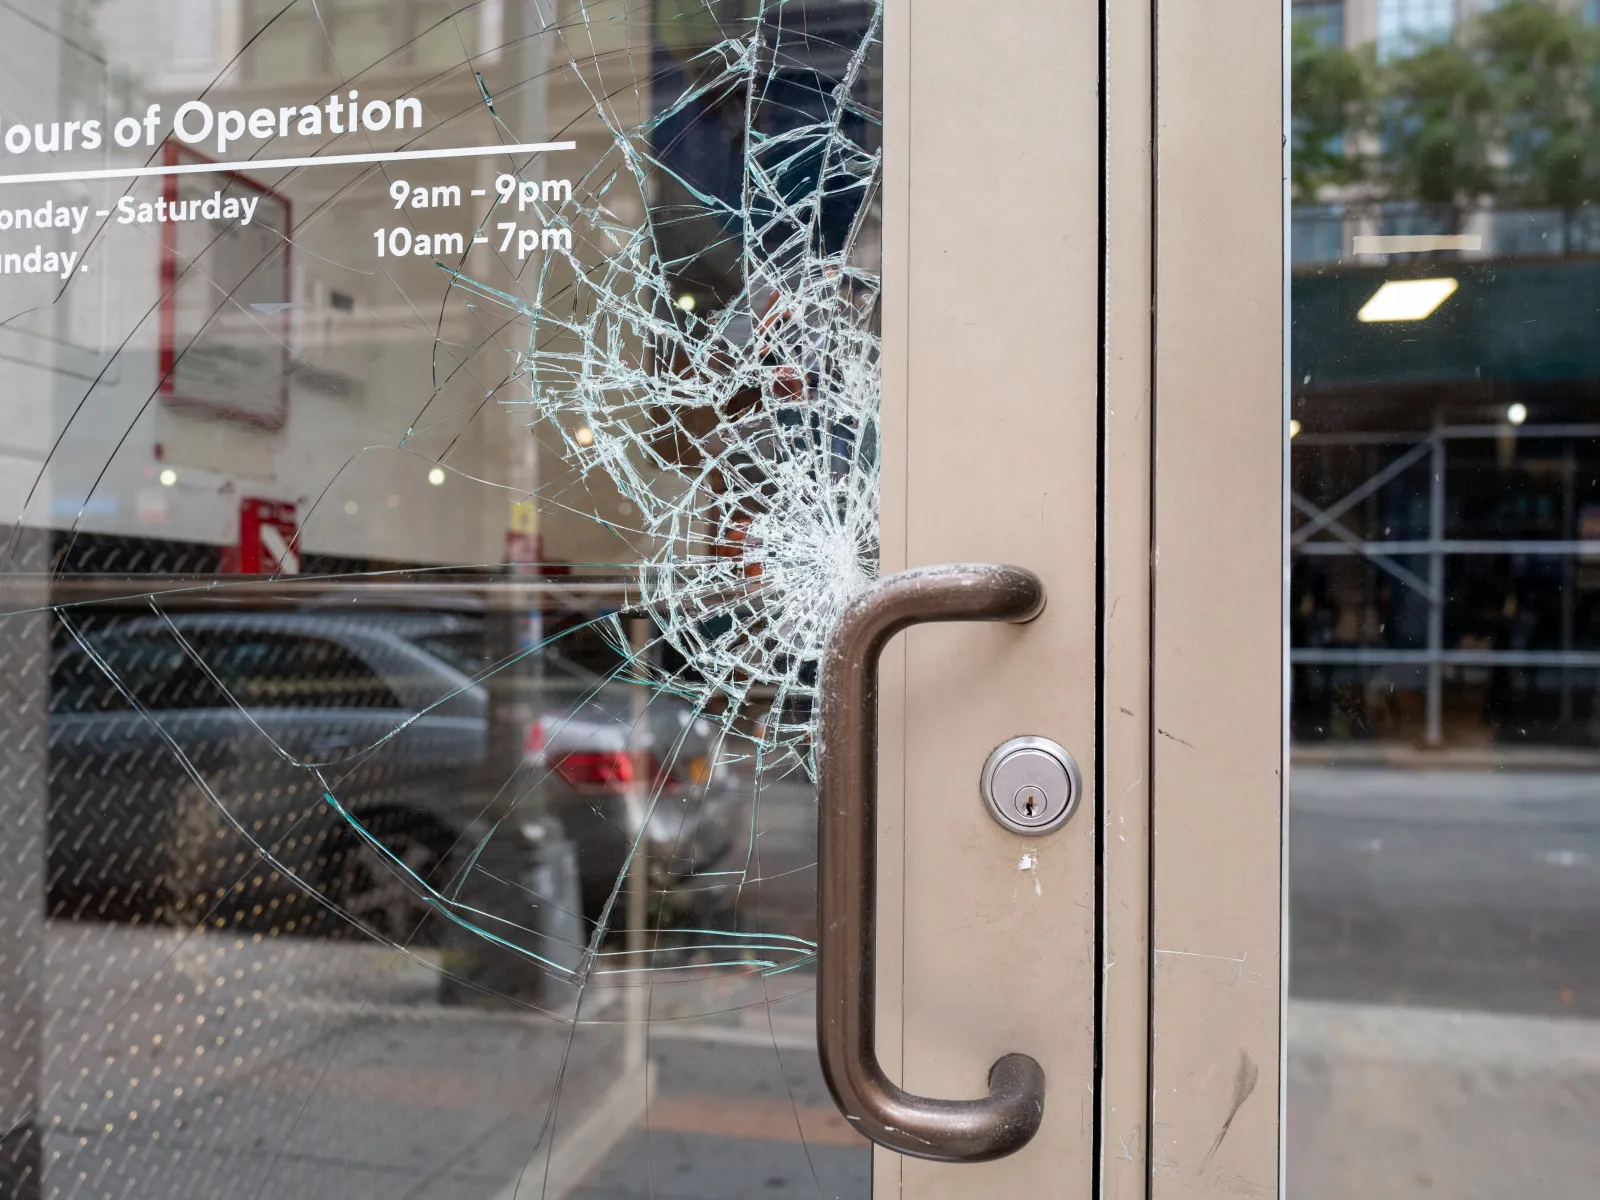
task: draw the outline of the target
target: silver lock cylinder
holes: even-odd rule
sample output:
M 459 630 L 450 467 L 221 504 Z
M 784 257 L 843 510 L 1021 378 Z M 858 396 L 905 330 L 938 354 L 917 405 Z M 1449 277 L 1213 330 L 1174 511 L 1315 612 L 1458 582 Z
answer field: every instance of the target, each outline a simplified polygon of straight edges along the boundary
M 1082 783 L 1079 768 L 1070 753 L 1057 743 L 1043 737 L 1025 736 L 1010 739 L 992 751 L 984 765 L 980 788 L 991 814 L 1001 825 L 1019 834 L 1032 835 L 1048 833 L 1060 828 L 1072 815 L 1081 799 Z

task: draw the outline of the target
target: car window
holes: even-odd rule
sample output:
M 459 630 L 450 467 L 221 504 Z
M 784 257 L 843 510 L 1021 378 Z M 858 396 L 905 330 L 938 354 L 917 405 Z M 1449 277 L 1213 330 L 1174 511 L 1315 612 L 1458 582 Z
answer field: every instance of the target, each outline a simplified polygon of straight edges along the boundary
M 464 674 L 475 676 L 484 670 L 486 664 L 484 635 L 481 629 L 459 628 L 423 631 L 413 636 L 402 633 L 406 640 Z
M 153 632 L 97 638 L 95 644 L 97 653 L 140 706 L 152 710 L 194 709 L 227 705 L 227 698 L 180 644 L 166 632 Z M 52 678 L 52 712 L 61 713 L 111 712 L 131 709 L 124 694 L 87 652 L 75 647 L 57 659 Z
M 122 693 L 91 658 L 80 649 L 75 648 L 57 656 L 52 668 L 50 710 L 52 714 L 101 713 L 131 710 L 130 706 Z
M 477 677 L 490 667 L 485 630 L 481 624 L 453 622 L 446 625 L 417 623 L 413 625 L 397 622 L 393 627 L 395 632 L 406 641 L 464 674 Z M 534 655 L 530 663 L 547 684 L 564 689 L 591 689 L 602 682 L 601 676 L 545 645 Z
M 222 682 L 232 700 L 247 708 L 405 708 L 383 677 L 349 647 L 319 636 L 288 632 L 199 630 L 188 636 L 192 646 Z

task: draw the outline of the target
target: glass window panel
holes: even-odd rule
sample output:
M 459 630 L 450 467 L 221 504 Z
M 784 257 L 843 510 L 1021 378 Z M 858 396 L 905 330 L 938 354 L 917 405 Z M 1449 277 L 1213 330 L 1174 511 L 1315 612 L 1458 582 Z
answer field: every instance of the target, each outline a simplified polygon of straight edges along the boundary
M 1600 52 L 1580 6 L 1535 0 L 1466 5 L 1430 0 L 1378 0 L 1374 44 L 1296 41 L 1291 375 L 1292 459 L 1290 942 L 1288 1185 L 1294 1197 L 1588 1195 L 1600 1173 L 1589 1110 L 1600 1076 L 1588 1047 L 1600 1025 L 1600 982 L 1589 947 L 1600 932 L 1600 713 L 1596 553 L 1600 378 L 1594 305 L 1593 216 L 1600 186 L 1592 135 Z
M 240 0 L 187 29 L 179 0 L 105 0 L 0 13 L 12 70 L 0 73 L 4 130 L 99 118 L 101 145 L 43 154 L 4 148 L 9 173 L 69 172 L 58 182 L 0 184 L 0 295 L 9 314 L 0 366 L 8 423 L 6 594 L 32 597 L 0 613 L 0 1103 L 0 1194 L 99 1197 L 637 1193 L 869 1195 L 870 1151 L 833 1108 L 814 1053 L 816 801 L 810 754 L 820 647 L 841 607 L 876 575 L 881 18 L 867 0 L 713 5 L 711 26 L 649 4 L 595 4 L 596 46 L 543 29 L 554 5 L 426 0 Z M 359 89 L 363 129 L 328 163 L 332 89 Z M 238 75 L 177 74 L 202 33 Z M 729 43 L 714 61 L 685 50 L 709 37 Z M 396 158 L 398 143 L 451 157 Z
M 1448 35 L 1455 25 L 1457 0 L 1377 0 L 1378 54 L 1383 57 L 1403 54 Z
M 337 71 L 346 76 L 358 74 L 391 55 L 399 44 L 397 14 L 397 6 L 391 3 L 368 3 L 361 0 L 346 0 L 341 4 L 330 7 L 325 18 L 331 60 Z
M 461 64 L 465 56 L 477 53 L 480 14 L 474 6 L 465 8 L 452 0 L 417 0 L 412 7 L 410 38 L 414 39 L 410 51 L 413 62 L 419 66 L 441 68 Z
M 321 36 L 316 26 L 316 17 L 310 5 L 301 0 L 289 7 L 277 0 L 252 0 L 246 13 L 246 28 L 255 35 L 244 54 L 247 70 L 253 79 L 271 83 L 298 81 L 312 78 L 320 72 L 323 56 L 320 52 Z

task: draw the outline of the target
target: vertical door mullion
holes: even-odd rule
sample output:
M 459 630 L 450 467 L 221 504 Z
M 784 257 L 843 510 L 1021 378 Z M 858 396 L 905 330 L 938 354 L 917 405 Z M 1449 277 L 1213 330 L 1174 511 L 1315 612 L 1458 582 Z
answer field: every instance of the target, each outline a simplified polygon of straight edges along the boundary
M 1285 539 L 1283 20 L 1279 5 L 1252 0 L 1155 0 L 1154 451 L 1151 768 L 1152 787 L 1152 1023 L 1150 1169 L 1154 1197 L 1214 1191 L 1259 1197 L 1278 1194 L 1280 1166 L 1285 653 L 1284 649 Z

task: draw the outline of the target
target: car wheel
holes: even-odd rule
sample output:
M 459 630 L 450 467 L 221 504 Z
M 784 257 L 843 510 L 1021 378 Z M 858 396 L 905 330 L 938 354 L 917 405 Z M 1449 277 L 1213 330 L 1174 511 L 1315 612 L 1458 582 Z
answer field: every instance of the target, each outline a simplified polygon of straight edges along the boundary
M 386 939 L 410 945 L 432 945 L 438 936 L 432 908 L 426 901 L 418 880 L 437 886 L 437 876 L 446 856 L 432 832 L 416 824 L 378 818 L 366 826 L 383 850 L 365 838 L 351 836 L 341 848 L 329 898 L 359 924 Z

